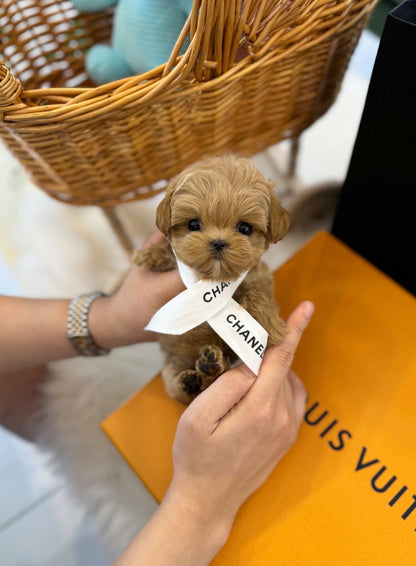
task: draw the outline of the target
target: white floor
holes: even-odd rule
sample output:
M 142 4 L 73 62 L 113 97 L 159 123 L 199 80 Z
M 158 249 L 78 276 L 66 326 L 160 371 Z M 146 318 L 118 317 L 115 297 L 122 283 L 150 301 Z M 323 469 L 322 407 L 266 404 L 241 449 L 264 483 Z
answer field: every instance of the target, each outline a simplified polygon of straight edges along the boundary
M 35 447 L 0 429 L 0 566 L 107 566 L 113 559 L 100 543 L 90 522 L 84 517 L 81 509 L 71 500 L 65 483 L 51 474 L 42 456 Z M 51 211 L 66 224 L 69 231 L 73 231 L 78 245 L 89 241 L 79 220 L 88 212 L 54 202 L 29 183 L 19 166 L 0 144 L 0 293 L 41 295 L 43 282 L 41 277 L 35 281 L 30 277 L 35 262 L 44 261 L 52 276 L 56 275 L 45 257 L 22 261 L 21 250 L 34 244 L 19 237 L 15 230 L 16 218 L 34 224 L 34 238 L 42 242 L 42 233 L 49 231 Z M 340 95 L 331 109 L 303 135 L 298 170 L 304 191 L 318 183 L 329 181 L 342 181 L 346 173 L 365 99 L 368 84 L 379 40 L 371 33 L 365 31 L 346 75 Z M 325 215 L 304 230 L 298 226 L 294 233 L 285 238 L 282 255 L 269 255 L 270 264 L 275 267 L 294 252 L 319 227 L 329 228 L 331 218 Z M 141 232 L 137 234 L 137 241 L 152 229 L 154 202 L 129 204 L 122 213 L 128 221 L 130 208 L 142 215 Z M 282 144 L 255 158 L 267 176 L 273 177 L 276 162 L 287 150 L 287 145 Z M 97 228 L 103 220 L 89 213 Z M 84 257 L 86 270 L 95 268 Z M 68 293 L 69 285 L 61 293 Z M 102 277 L 107 274 L 103 266 Z

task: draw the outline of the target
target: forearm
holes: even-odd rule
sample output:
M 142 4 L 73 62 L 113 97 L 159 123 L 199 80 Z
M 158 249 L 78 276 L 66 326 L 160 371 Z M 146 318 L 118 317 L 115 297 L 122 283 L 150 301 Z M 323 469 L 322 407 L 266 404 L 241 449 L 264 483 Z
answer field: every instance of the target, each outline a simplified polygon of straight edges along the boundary
M 169 491 L 158 510 L 123 553 L 112 566 L 206 566 L 210 563 L 225 543 L 233 522 L 223 517 L 219 520 L 214 520 L 200 504 L 190 505 L 183 496 Z
M 8 372 L 58 359 L 75 356 L 76 352 L 66 336 L 66 322 L 69 300 L 60 300 L 48 299 L 42 300 L 6 297 L 0 296 L 0 309 L 2 321 L 0 327 L 0 373 Z
M 0 310 L 2 321 L 0 328 L 0 374 L 56 360 L 73 357 L 78 355 L 67 336 L 67 321 L 70 299 L 29 299 L 0 296 Z M 123 332 L 121 325 L 114 322 L 111 306 L 111 298 L 104 297 L 95 300 L 91 305 L 88 317 L 88 325 L 90 333 L 99 346 L 109 350 L 116 347 L 133 343 L 135 338 L 127 332 Z

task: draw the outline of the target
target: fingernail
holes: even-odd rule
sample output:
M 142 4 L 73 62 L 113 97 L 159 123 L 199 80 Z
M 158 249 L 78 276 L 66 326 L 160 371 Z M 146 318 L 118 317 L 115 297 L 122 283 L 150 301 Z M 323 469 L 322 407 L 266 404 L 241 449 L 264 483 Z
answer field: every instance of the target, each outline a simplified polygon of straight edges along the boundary
M 311 318 L 314 312 L 315 308 L 314 304 L 312 302 L 308 301 L 306 301 L 304 307 L 304 313 L 307 318 Z

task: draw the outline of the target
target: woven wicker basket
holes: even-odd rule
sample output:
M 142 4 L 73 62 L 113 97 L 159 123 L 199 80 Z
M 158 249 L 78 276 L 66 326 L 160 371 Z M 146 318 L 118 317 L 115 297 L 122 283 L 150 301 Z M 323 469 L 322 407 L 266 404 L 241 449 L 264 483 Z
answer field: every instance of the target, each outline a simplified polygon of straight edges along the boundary
M 248 156 L 282 140 L 295 137 L 326 111 L 336 96 L 349 60 L 376 0 L 195 0 L 191 14 L 167 64 L 145 74 L 97 87 L 90 84 L 84 70 L 84 53 L 93 43 L 109 41 L 111 33 L 112 10 L 96 14 L 79 14 L 68 0 L 1 0 L 0 13 L 0 90 L 0 132 L 4 141 L 30 174 L 34 182 L 51 196 L 72 204 L 108 206 L 152 195 L 163 187 L 161 183 L 201 157 L 230 152 Z M 192 42 L 183 56 L 177 56 L 188 32 Z

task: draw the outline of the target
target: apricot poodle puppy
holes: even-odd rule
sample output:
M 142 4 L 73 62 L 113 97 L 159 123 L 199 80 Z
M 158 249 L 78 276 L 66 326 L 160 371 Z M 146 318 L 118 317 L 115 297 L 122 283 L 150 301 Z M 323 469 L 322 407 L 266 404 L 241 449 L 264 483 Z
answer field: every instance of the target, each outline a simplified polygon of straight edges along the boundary
M 276 243 L 284 237 L 289 228 L 289 217 L 273 190 L 273 184 L 265 178 L 250 160 L 231 156 L 210 158 L 190 166 L 169 183 L 165 196 L 157 210 L 156 224 L 168 241 L 134 253 L 134 263 L 160 272 L 176 268 L 175 254 L 179 261 L 193 269 L 198 279 L 212 280 L 214 288 L 219 282 L 234 281 L 245 272 L 249 272 L 232 297 L 265 328 L 269 334 L 268 345 L 275 345 L 280 343 L 285 333 L 285 324 L 279 316 L 279 309 L 273 299 L 273 286 L 272 275 L 266 264 L 260 259 L 271 243 Z M 158 338 L 165 355 L 165 362 L 162 375 L 168 394 L 186 404 L 190 403 L 194 398 L 237 360 L 237 356 L 206 322 L 181 335 L 160 334 Z

